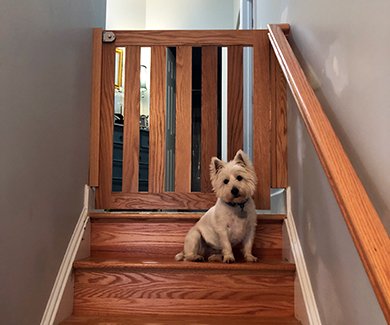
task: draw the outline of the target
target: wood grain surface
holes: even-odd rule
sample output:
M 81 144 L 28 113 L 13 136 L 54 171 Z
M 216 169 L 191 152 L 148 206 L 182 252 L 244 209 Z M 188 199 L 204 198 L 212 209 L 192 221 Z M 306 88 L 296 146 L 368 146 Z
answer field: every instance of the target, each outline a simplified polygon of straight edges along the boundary
M 149 193 L 159 193 L 164 191 L 165 173 L 165 150 L 166 128 L 165 122 L 166 104 L 166 46 L 153 46 L 151 52 L 151 69 L 150 94 L 149 147 Z
M 271 165 L 272 177 L 271 184 L 273 188 L 284 188 L 288 186 L 287 162 L 287 85 L 282 71 L 273 50 L 270 47 L 270 56 L 271 98 Z
M 218 48 L 215 46 L 206 46 L 202 48 L 202 67 L 201 112 L 201 177 L 201 192 L 212 192 L 212 186 L 210 180 L 209 166 L 211 161 L 211 158 L 217 156 L 218 134 L 217 136 L 218 124 L 217 118 L 218 100 Z
M 111 201 L 107 206 L 113 209 L 130 210 L 138 209 L 143 210 L 149 210 L 158 209 L 167 210 L 171 209 L 188 210 L 201 210 L 208 209 L 216 203 L 216 196 L 212 193 L 202 193 L 198 192 L 186 193 L 171 192 L 159 193 L 149 193 L 142 192 L 138 193 L 132 193 L 131 195 L 127 195 L 119 193 L 112 193 Z
M 126 316 L 98 316 L 94 315 L 86 316 L 72 316 L 60 324 L 63 325 L 75 325 L 79 324 L 90 325 L 101 325 L 105 324 L 116 325 L 181 325 L 185 324 L 188 325 L 239 325 L 243 324 L 248 325 L 271 325 L 275 324 L 292 325 L 298 325 L 301 323 L 293 317 L 270 317 L 248 316 L 243 315 L 241 316 L 229 315 L 229 317 L 224 316 L 196 315 L 146 315 L 133 314 Z
M 254 70 L 253 83 L 253 161 L 256 173 L 259 181 L 255 195 L 255 200 L 257 208 L 262 209 L 270 209 L 271 166 L 271 107 L 270 84 L 269 55 L 269 42 L 268 38 L 261 35 L 253 48 L 253 64 Z
M 191 178 L 192 156 L 192 47 L 186 46 L 180 46 L 176 48 L 176 133 L 175 142 L 175 192 L 191 192 Z
M 152 261 L 145 261 L 141 267 L 133 266 L 129 264 L 125 265 L 116 261 L 116 266 L 106 264 L 101 269 L 76 266 L 75 279 L 75 289 L 74 314 L 90 314 L 94 313 L 120 315 L 129 313 L 177 315 L 190 314 L 195 312 L 204 315 L 252 315 L 273 317 L 278 316 L 284 317 L 293 316 L 293 304 L 294 298 L 293 289 L 294 271 L 273 272 L 261 270 L 261 263 L 242 263 L 243 267 L 249 265 L 252 269 L 238 268 L 239 264 L 228 265 L 220 263 L 194 263 L 176 262 L 177 265 L 192 264 L 190 269 L 164 268 Z M 197 267 L 194 275 L 193 264 L 203 266 L 203 268 Z M 213 270 L 214 265 L 222 266 Z M 279 268 L 274 264 L 275 269 Z
M 191 227 L 195 224 L 196 220 L 190 219 L 178 219 L 176 220 L 172 219 L 130 219 L 112 221 L 107 219 L 100 220 L 96 222 L 92 219 L 91 230 L 91 256 L 96 257 L 114 258 L 117 257 L 164 257 L 173 259 L 175 255 L 183 249 L 184 240 L 187 233 Z M 253 254 L 261 259 L 276 260 L 282 260 L 282 222 L 278 220 L 266 220 L 260 219 L 257 228 L 253 250 Z M 236 259 L 242 255 L 238 248 L 235 252 Z
M 125 73 L 124 111 L 124 125 L 123 148 L 123 165 L 122 188 L 122 192 L 138 192 L 139 158 L 140 134 L 139 128 L 140 108 L 140 47 L 136 46 L 126 46 Z
M 185 220 L 190 220 L 196 222 L 203 215 L 205 211 L 192 212 L 186 211 L 177 212 L 177 211 L 169 212 L 171 211 L 137 211 L 133 212 L 129 211 L 109 211 L 91 210 L 88 214 L 90 218 L 92 218 L 94 222 L 99 222 L 99 220 L 106 222 L 111 221 L 109 222 L 122 221 L 127 219 L 132 220 L 158 220 L 162 219 Z M 257 214 L 257 218 L 258 222 L 265 222 L 282 221 L 286 218 L 286 214 Z
M 100 114 L 101 118 L 100 123 L 100 138 L 99 161 L 99 186 L 96 191 L 96 202 L 97 208 L 110 206 L 112 188 L 113 146 L 113 132 L 114 110 L 114 89 L 115 49 L 115 44 L 111 43 L 106 43 L 103 45 L 102 56 L 102 77 L 101 110 Z
M 248 272 L 246 271 L 277 274 L 282 273 L 293 274 L 295 271 L 295 265 L 291 263 L 279 261 L 261 261 L 257 263 L 252 263 L 240 262 L 228 264 L 224 263 L 196 262 L 175 261 L 173 258 L 159 257 L 149 258 L 139 257 L 135 257 L 104 258 L 90 257 L 82 260 L 75 261 L 74 266 L 75 269 L 101 270 L 113 269 L 130 270 L 184 270 L 190 272 L 195 272 L 202 271 L 206 272 L 213 271 L 223 271 L 227 272 L 234 271 L 239 271 Z
M 102 29 L 100 28 L 93 29 L 92 50 L 92 74 L 91 78 L 92 82 L 91 89 L 91 109 L 90 132 L 90 140 L 89 163 L 89 186 L 96 187 L 99 185 L 99 150 L 100 128 L 100 112 L 101 90 L 102 53 Z
M 235 154 L 239 149 L 243 149 L 243 46 L 229 46 L 228 49 L 228 111 L 227 115 L 228 117 L 228 126 L 227 130 L 228 136 L 227 135 L 228 161 L 234 158 Z
M 265 36 L 267 35 L 267 30 L 192 30 L 167 30 L 139 31 L 114 31 L 116 37 L 115 42 L 116 46 L 134 45 L 147 47 L 160 45 L 169 46 L 227 46 L 231 45 L 246 46 L 250 46 L 254 44 L 258 37 Z
M 283 32 L 278 25 L 269 25 L 270 39 L 276 55 L 295 99 L 300 113 L 303 119 L 342 213 L 378 300 L 388 322 L 390 322 L 390 241 L 389 236 L 384 226 L 348 157 L 339 139 L 325 114 L 323 109 L 308 81 Z

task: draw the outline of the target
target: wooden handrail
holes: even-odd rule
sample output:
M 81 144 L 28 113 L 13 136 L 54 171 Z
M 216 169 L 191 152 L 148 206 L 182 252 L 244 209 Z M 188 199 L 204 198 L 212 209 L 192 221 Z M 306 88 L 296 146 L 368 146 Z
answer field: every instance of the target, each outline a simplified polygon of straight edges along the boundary
M 279 25 L 268 25 L 270 41 L 286 78 L 308 131 L 342 213 L 378 300 L 386 319 L 390 324 L 390 242 L 389 237 L 374 207 L 332 127 L 321 106 L 287 40 L 284 33 Z

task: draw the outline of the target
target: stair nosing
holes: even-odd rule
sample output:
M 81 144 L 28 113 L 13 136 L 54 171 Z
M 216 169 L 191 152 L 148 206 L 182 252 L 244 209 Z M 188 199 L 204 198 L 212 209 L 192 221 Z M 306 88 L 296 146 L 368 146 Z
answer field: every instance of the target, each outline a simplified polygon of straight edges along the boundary
M 94 210 L 88 212 L 89 217 L 94 220 L 148 220 L 152 219 L 157 220 L 198 220 L 206 212 L 137 212 L 121 211 L 109 212 Z M 257 218 L 259 222 L 265 221 L 282 222 L 287 218 L 286 214 L 257 214 Z
M 279 261 L 262 261 L 255 263 L 233 263 L 229 264 L 223 263 L 199 262 L 188 262 L 182 261 L 178 262 L 173 259 L 171 260 L 165 260 L 161 263 L 152 258 L 140 258 L 134 261 L 123 258 L 114 259 L 112 258 L 87 258 L 74 262 L 74 269 L 99 269 L 103 270 L 126 269 L 142 269 L 187 270 L 212 271 L 216 270 L 221 271 L 247 271 L 288 273 L 295 272 L 295 264 L 289 262 Z

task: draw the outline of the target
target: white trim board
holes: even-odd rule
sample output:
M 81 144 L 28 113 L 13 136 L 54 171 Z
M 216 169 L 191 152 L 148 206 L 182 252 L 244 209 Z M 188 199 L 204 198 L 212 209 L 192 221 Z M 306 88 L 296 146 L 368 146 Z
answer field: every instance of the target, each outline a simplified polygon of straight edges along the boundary
M 54 322 L 66 287 L 71 275 L 74 260 L 79 249 L 88 221 L 89 221 L 88 212 L 90 204 L 91 190 L 89 186 L 85 185 L 84 190 L 84 195 L 83 208 L 73 233 L 60 267 L 43 316 L 41 321 L 41 325 L 52 325 Z
M 285 221 L 285 224 L 289 239 L 289 243 L 296 267 L 296 271 L 298 283 L 295 286 L 295 294 L 296 316 L 302 323 L 304 325 L 308 324 L 313 325 L 322 325 L 312 287 L 306 265 L 303 253 L 300 243 L 291 208 L 291 189 L 289 186 L 286 191 L 287 211 L 287 217 Z

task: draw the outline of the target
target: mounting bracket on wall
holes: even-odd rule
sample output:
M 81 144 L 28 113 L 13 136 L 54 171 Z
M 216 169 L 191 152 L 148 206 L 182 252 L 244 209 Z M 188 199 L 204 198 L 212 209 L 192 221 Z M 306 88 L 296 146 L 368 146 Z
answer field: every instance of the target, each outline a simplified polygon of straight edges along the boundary
M 106 43 L 110 43 L 115 41 L 116 37 L 115 33 L 111 31 L 104 31 L 103 34 L 103 42 Z

